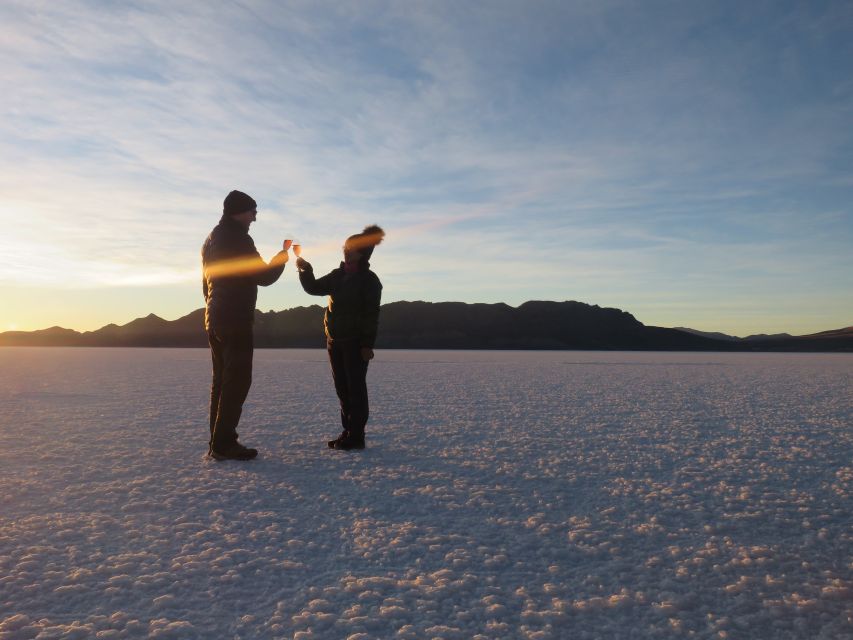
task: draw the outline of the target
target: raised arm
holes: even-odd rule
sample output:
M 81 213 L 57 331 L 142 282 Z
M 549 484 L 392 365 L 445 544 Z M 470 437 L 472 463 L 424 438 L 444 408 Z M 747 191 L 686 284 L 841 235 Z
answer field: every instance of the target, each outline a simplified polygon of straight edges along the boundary
M 289 258 L 287 251 L 281 251 L 274 256 L 268 266 L 256 252 L 258 259 L 263 266 L 257 273 L 255 280 L 258 285 L 263 286 L 267 286 L 276 282 L 281 275 Z
M 319 278 L 315 278 L 311 264 L 300 258 L 297 262 L 297 266 L 300 270 L 299 275 L 300 282 L 305 292 L 311 295 L 331 295 L 333 287 L 335 270 Z
M 205 265 L 206 277 L 210 279 L 234 277 L 245 278 L 260 286 L 268 286 L 279 279 L 289 258 L 287 252 L 282 251 L 275 255 L 269 264 L 262 259 L 250 237 L 246 236 L 233 246 L 228 247 L 227 253 L 219 252 L 212 251 L 208 252 L 208 257 L 213 259 L 208 261 Z

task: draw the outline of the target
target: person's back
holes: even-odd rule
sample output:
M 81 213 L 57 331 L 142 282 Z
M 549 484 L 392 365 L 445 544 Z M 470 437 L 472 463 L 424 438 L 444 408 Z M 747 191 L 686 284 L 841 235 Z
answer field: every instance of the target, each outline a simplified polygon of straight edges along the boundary
M 344 263 L 328 275 L 324 291 L 328 296 L 328 301 L 324 316 L 324 328 L 328 341 L 358 340 L 362 345 L 371 346 L 375 343 L 378 322 L 379 304 L 382 288 L 379 278 L 370 268 L 369 262 L 365 261 L 358 272 L 347 274 Z

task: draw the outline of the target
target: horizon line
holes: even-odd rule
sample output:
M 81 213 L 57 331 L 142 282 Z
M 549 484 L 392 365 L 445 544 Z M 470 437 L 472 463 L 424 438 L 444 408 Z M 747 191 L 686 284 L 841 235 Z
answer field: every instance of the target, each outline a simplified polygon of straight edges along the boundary
M 505 302 L 467 302 L 455 300 L 438 301 L 418 300 L 399 300 L 383 303 L 381 307 L 396 304 L 459 304 L 473 306 L 479 305 L 488 306 L 497 306 L 501 305 L 516 309 L 531 303 L 548 303 L 559 304 L 574 303 L 602 309 L 611 309 L 630 315 L 644 326 L 649 327 L 656 327 L 660 325 L 648 325 L 639 320 L 633 313 L 619 307 L 608 307 L 576 300 L 553 300 L 531 299 L 515 305 Z M 0 335 L 13 334 L 33 333 L 57 330 L 69 331 L 80 334 L 94 333 L 109 327 L 124 327 L 136 321 L 153 317 L 166 322 L 175 322 L 204 310 L 203 305 L 175 318 L 169 319 L 152 312 L 144 316 L 139 316 L 121 324 L 110 322 L 95 329 L 83 330 L 55 325 L 39 329 L 12 329 L 0 332 Z M 787 335 L 793 337 L 801 337 L 817 335 L 824 333 L 849 329 L 853 329 L 853 324 L 833 328 L 805 334 L 795 334 L 787 332 L 761 333 L 755 333 L 745 336 L 741 336 L 730 334 L 720 331 L 709 331 L 696 329 L 682 325 L 662 328 L 666 328 L 704 334 L 716 334 L 733 338 L 744 339 L 756 336 L 768 336 Z M 298 309 L 316 307 L 323 308 L 327 305 L 317 303 L 308 305 L 299 305 L 282 309 L 271 309 L 264 311 L 256 308 L 254 313 L 281 313 Z

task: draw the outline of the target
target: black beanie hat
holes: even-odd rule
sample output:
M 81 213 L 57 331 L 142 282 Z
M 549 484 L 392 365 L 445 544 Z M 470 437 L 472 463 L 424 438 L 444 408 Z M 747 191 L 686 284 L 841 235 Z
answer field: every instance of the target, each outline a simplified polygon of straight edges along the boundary
M 223 214 L 228 215 L 238 214 L 256 209 L 257 205 L 256 201 L 248 195 L 240 191 L 232 190 L 226 197 L 223 204 Z

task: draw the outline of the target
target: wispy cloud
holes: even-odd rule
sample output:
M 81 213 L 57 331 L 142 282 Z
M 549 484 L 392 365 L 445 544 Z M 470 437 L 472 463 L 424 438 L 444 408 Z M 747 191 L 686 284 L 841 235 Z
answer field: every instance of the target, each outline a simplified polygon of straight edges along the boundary
M 758 6 L 620 2 L 356 3 L 172 3 L 157 1 L 109 5 L 78 0 L 60 3 L 7 2 L 0 9 L 0 60 L 5 96 L 0 111 L 0 283 L 51 287 L 53 273 L 63 273 L 63 286 L 196 286 L 199 247 L 228 189 L 241 187 L 259 199 L 262 214 L 254 232 L 260 249 L 271 252 L 285 233 L 314 245 L 318 259 L 333 265 L 340 240 L 369 222 L 381 222 L 390 232 L 383 253 L 392 298 L 460 299 L 607 298 L 682 295 L 698 306 L 697 281 L 710 292 L 704 310 L 712 314 L 731 282 L 762 295 L 776 272 L 801 282 L 821 280 L 823 267 L 853 274 L 846 247 L 853 238 L 850 173 L 853 166 L 850 4 Z M 303 301 L 297 292 L 265 292 L 270 305 Z M 824 288 L 840 295 L 853 276 L 839 276 Z

